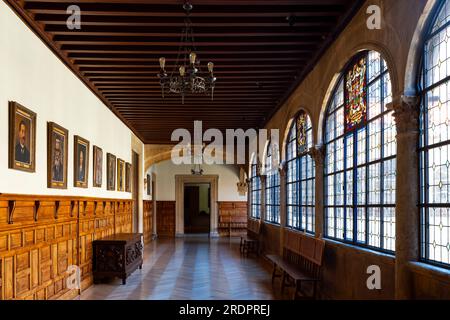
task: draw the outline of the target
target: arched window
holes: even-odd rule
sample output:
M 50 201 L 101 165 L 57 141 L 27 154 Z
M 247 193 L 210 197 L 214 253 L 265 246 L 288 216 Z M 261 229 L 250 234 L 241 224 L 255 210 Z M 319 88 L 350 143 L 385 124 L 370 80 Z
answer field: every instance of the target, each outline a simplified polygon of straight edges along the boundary
M 251 193 L 251 210 L 250 214 L 252 218 L 260 219 L 261 214 L 261 186 L 260 177 L 258 171 L 258 164 L 257 157 L 258 156 L 254 155 L 251 165 L 250 179 Z
M 391 100 L 391 87 L 390 78 L 386 63 L 376 51 L 366 51 L 357 55 L 346 68 L 336 88 L 327 110 L 325 129 L 325 145 L 326 149 L 325 170 L 325 233 L 327 237 L 388 252 L 395 250 L 395 191 L 396 169 L 396 131 L 391 111 L 386 106 Z
M 275 145 L 269 143 L 267 147 L 265 163 L 266 181 L 265 193 L 266 197 L 266 205 L 265 220 L 272 223 L 279 224 L 280 222 L 280 176 L 277 164 L 278 160 L 276 156 L 277 149 L 274 149 Z
M 312 127 L 309 116 L 302 110 L 294 120 L 290 129 L 288 138 L 286 151 L 287 169 L 286 177 L 287 193 L 287 226 L 294 229 L 314 233 L 315 225 L 315 165 L 313 160 L 308 153 L 309 149 L 313 146 Z
M 420 154 L 421 186 L 420 190 L 421 208 L 421 255 L 423 259 L 443 266 L 450 267 L 450 42 L 450 1 L 443 1 L 424 44 L 424 52 L 422 74 L 420 83 L 422 98 L 420 125 Z

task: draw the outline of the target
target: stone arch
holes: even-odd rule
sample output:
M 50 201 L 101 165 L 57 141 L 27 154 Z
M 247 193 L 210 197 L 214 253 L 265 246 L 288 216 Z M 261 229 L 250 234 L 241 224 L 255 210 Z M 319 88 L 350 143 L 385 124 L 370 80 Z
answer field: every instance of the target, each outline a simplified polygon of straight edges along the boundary
M 320 146 L 323 145 L 323 134 L 327 111 L 329 103 L 341 78 L 342 73 L 354 56 L 363 51 L 377 51 L 385 61 L 387 65 L 389 74 L 391 79 L 392 92 L 393 96 L 398 96 L 400 93 L 400 88 L 397 71 L 397 68 L 392 55 L 388 49 L 382 43 L 374 42 L 366 42 L 358 45 L 348 52 L 348 53 L 345 57 L 345 61 L 341 61 L 339 65 L 339 71 L 333 74 L 332 79 L 329 85 L 320 107 L 319 122 L 318 120 L 316 135 L 316 144 Z
M 406 61 L 404 90 L 403 95 L 408 96 L 416 96 L 418 93 L 418 87 L 417 85 L 421 72 L 420 68 L 422 59 L 424 41 L 428 33 L 427 31 L 433 22 L 435 15 L 440 7 L 440 1 L 436 0 L 428 0 L 418 22 L 410 45 L 408 56 Z
M 302 106 L 298 108 L 293 116 L 291 116 L 287 122 L 287 125 L 284 131 L 284 133 L 282 139 L 282 145 L 280 158 L 282 163 L 286 161 L 286 156 L 287 140 L 294 121 L 300 112 L 303 111 L 306 113 L 309 118 L 311 122 L 312 128 L 313 133 L 315 132 L 315 128 L 314 124 L 312 120 L 313 119 L 311 113 L 308 109 Z M 313 136 L 313 145 L 315 144 L 315 140 L 314 133 Z

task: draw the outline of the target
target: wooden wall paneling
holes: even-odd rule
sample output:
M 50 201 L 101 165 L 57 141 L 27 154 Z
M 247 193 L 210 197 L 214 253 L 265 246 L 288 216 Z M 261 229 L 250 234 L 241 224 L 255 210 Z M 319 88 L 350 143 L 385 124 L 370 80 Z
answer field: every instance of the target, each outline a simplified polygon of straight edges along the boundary
M 158 236 L 167 237 L 175 237 L 175 209 L 176 201 L 157 201 L 157 232 Z
M 66 295 L 76 296 L 78 292 L 66 288 L 67 270 L 68 266 L 78 262 L 74 259 L 73 244 L 76 240 L 76 217 L 71 217 L 71 202 L 66 200 L 48 198 L 36 200 L 31 197 L 17 197 L 0 200 L 0 238 L 1 280 L 1 299 L 54 299 Z
M 239 236 L 245 234 L 247 230 L 247 202 L 219 202 L 219 220 L 218 231 L 220 236 Z
M 118 232 L 131 232 L 132 224 L 131 200 L 101 199 L 66 197 L 6 195 L 2 194 L 0 198 L 0 300 L 19 299 L 69 299 L 79 295 L 80 291 L 76 289 L 68 289 L 66 283 L 69 276 L 69 266 L 75 265 L 80 267 L 81 275 L 81 291 L 92 285 L 92 241 Z
M 79 246 L 80 254 L 79 252 L 80 259 L 79 264 L 81 275 L 81 289 L 82 291 L 89 287 L 93 283 L 92 268 L 92 241 L 95 240 L 95 225 L 94 202 L 85 200 L 79 202 L 79 236 L 78 236 L 80 245 Z
M 131 233 L 132 231 L 132 201 L 128 200 L 121 200 L 123 201 L 118 201 L 115 206 L 116 210 L 115 219 L 115 233 Z
M 151 242 L 152 238 L 153 230 L 153 201 L 150 201 L 144 200 L 143 205 L 143 223 L 144 239 L 144 243 L 146 244 L 150 242 Z

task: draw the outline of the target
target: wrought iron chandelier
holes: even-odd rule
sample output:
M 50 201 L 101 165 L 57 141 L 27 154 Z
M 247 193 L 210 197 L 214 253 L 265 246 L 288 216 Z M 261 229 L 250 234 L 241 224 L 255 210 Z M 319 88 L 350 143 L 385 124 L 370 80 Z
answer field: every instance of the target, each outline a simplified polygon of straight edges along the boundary
M 187 0 L 183 6 L 186 16 L 184 21 L 185 25 L 182 31 L 180 44 L 175 64 L 170 74 L 165 71 L 166 61 L 165 57 L 159 58 L 160 70 L 159 76 L 163 100 L 166 94 L 173 93 L 181 95 L 182 99 L 182 104 L 184 104 L 185 95 L 189 93 L 196 94 L 204 94 L 211 95 L 211 101 L 213 101 L 214 89 L 216 79 L 213 74 L 214 66 L 213 62 L 208 62 L 207 66 L 208 70 L 208 74 L 201 76 L 202 72 L 200 69 L 200 61 L 197 57 L 196 50 L 194 43 L 194 38 L 192 24 L 189 16 L 193 6 Z

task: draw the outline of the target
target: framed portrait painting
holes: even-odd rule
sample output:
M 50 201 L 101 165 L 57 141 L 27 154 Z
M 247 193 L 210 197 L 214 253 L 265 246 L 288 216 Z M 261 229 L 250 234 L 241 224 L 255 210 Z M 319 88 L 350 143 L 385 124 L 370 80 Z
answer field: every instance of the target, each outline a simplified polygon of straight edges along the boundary
M 124 191 L 125 189 L 124 173 L 125 169 L 125 164 L 124 160 L 121 159 L 117 159 L 117 191 Z
M 48 122 L 48 129 L 47 166 L 48 188 L 67 189 L 67 178 L 68 156 L 68 130 L 52 122 Z
M 125 168 L 125 191 L 127 192 L 131 192 L 131 176 L 132 166 L 130 163 L 126 163 Z
M 87 188 L 88 186 L 88 180 L 89 148 L 90 144 L 88 140 L 84 139 L 79 136 L 74 136 L 74 187 Z
M 115 189 L 116 175 L 115 177 L 116 167 L 116 156 L 113 155 L 109 153 L 107 153 L 107 190 L 114 191 Z
M 29 172 L 35 172 L 35 163 L 36 153 L 35 149 L 36 143 L 36 114 L 30 110 L 21 105 L 16 102 L 9 102 L 9 168 Z
M 101 187 L 102 185 L 102 178 L 103 158 L 103 150 L 97 146 L 93 146 L 93 186 L 96 187 Z

